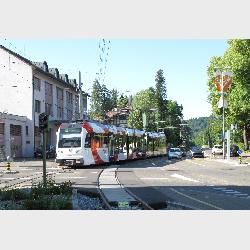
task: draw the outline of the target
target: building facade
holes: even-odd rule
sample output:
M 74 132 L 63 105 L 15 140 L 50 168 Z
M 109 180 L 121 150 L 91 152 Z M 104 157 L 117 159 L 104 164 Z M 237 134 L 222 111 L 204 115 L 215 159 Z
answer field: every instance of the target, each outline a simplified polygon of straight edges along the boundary
M 107 124 L 123 127 L 128 127 L 128 121 L 129 117 L 130 109 L 122 109 L 116 108 L 106 113 L 106 119 Z
M 0 112 L 7 114 L 11 114 L 17 117 L 21 117 L 23 124 L 17 124 L 20 126 L 18 132 L 25 136 L 21 142 L 17 140 L 14 142 L 17 147 L 22 148 L 18 156 L 23 157 L 32 157 L 34 153 L 35 148 L 41 144 L 42 139 L 39 130 L 39 115 L 44 112 L 49 115 L 49 126 L 47 140 L 47 144 L 56 145 L 56 131 L 61 122 L 70 121 L 78 119 L 83 119 L 84 110 L 87 110 L 87 94 L 81 91 L 75 79 L 69 79 L 68 74 L 59 74 L 58 68 L 49 68 L 47 62 L 33 62 L 6 48 L 0 45 Z M 13 128 L 9 122 L 11 117 L 9 116 L 0 122 L 4 128 L 4 132 L 8 135 Z M 11 145 L 5 145 L 6 150 Z M 8 143 L 8 139 L 6 139 L 4 144 Z

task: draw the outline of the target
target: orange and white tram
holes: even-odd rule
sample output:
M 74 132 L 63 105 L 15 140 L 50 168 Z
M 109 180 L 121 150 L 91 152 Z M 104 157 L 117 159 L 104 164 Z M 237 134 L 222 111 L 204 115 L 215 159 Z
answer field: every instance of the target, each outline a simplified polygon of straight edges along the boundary
M 166 155 L 166 138 L 164 133 L 149 132 L 133 129 L 101 124 L 101 123 L 90 121 L 82 121 L 84 122 L 68 123 L 62 123 L 57 133 L 56 158 L 56 162 L 61 165 L 73 165 L 77 164 L 86 165 L 93 165 L 119 161 L 137 159 L 161 155 Z

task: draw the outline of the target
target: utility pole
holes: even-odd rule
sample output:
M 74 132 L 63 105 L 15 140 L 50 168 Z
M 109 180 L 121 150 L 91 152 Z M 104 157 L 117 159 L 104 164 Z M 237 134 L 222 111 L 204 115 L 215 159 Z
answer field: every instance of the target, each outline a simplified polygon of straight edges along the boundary
M 41 113 L 39 116 L 39 129 L 41 133 L 42 131 L 43 137 L 43 184 L 45 188 L 47 187 L 46 174 L 46 131 L 48 127 L 48 115 L 44 114 L 46 113 Z
M 216 74 L 215 83 L 218 91 L 220 91 L 220 93 L 222 100 L 222 118 L 223 122 L 222 129 L 222 134 L 223 152 L 223 159 L 225 159 L 225 103 L 225 95 L 226 95 L 229 88 L 230 88 L 231 82 L 231 72 L 224 72 L 223 69 L 218 69 L 220 68 L 216 67 L 217 71 Z M 229 67 L 224 67 L 227 68 L 231 68 Z

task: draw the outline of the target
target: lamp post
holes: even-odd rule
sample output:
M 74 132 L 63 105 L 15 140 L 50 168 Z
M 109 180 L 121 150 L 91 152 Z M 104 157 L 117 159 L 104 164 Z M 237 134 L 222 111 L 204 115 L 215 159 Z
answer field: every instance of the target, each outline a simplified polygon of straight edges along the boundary
M 182 132 L 181 134 L 182 130 L 182 127 L 187 126 L 189 125 L 186 123 L 182 123 L 178 125 L 180 125 L 180 135 L 181 143 L 183 143 L 182 138 Z
M 227 106 L 227 103 L 225 99 L 225 95 L 226 95 L 229 88 L 230 88 L 231 82 L 231 72 L 224 71 L 225 69 L 229 69 L 231 67 L 218 68 L 220 67 L 215 67 L 216 70 L 215 75 L 215 82 L 217 90 L 220 93 L 221 97 L 220 101 L 219 102 L 219 107 L 221 103 L 221 99 L 222 99 L 222 118 L 223 122 L 222 127 L 222 134 L 223 152 L 223 159 L 225 159 L 225 106 Z
M 156 120 L 156 112 L 158 112 L 158 108 L 150 108 L 149 111 L 154 111 L 152 112 L 156 111 L 154 114 L 154 123 L 155 123 L 157 127 L 156 128 L 157 133 L 158 131 L 158 122 Z

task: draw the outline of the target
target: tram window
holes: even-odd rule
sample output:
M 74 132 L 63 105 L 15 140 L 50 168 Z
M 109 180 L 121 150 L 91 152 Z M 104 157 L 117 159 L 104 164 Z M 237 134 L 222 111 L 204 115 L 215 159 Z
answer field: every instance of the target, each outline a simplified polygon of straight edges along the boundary
M 109 137 L 106 135 L 104 135 L 103 138 L 103 147 L 106 147 L 104 148 L 108 147 L 109 143 Z
M 85 148 L 90 148 L 91 146 L 91 136 L 88 132 L 86 135 L 85 142 Z

